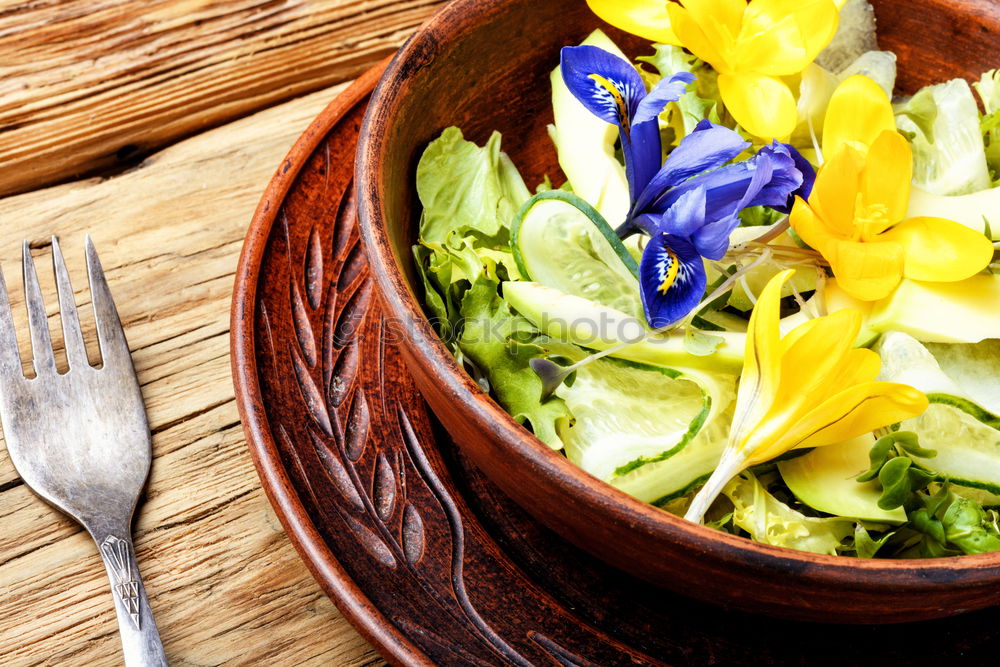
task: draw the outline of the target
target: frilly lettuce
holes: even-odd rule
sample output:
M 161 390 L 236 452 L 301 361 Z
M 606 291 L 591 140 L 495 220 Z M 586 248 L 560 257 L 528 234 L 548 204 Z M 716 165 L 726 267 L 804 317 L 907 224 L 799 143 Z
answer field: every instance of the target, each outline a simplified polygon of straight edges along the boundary
M 913 151 L 913 185 L 936 195 L 961 195 L 987 189 L 992 185 L 988 170 L 978 107 L 969 84 L 963 79 L 955 79 L 947 82 L 925 87 L 907 101 L 896 106 L 897 126 L 909 140 Z
M 809 552 L 835 555 L 847 537 L 855 534 L 855 520 L 838 517 L 823 518 L 807 516 L 793 509 L 770 494 L 751 472 L 746 472 L 731 481 L 722 492 L 734 505 L 732 520 L 735 525 L 748 532 L 755 541 Z
M 695 56 L 676 46 L 664 44 L 654 44 L 655 52 L 653 56 L 641 57 L 637 59 L 656 68 L 659 75 L 655 78 L 668 77 L 679 72 L 689 72 L 696 75 L 696 80 L 688 86 L 688 91 L 675 102 L 668 105 L 669 143 L 665 138 L 664 145 L 675 145 L 694 130 L 695 126 L 705 118 L 717 123 L 721 122 L 718 112 L 720 99 L 717 83 L 717 73 L 709 66 Z
M 499 283 L 517 276 L 516 265 L 509 250 L 510 223 L 518 209 L 530 195 L 514 164 L 500 150 L 500 134 L 494 133 L 484 148 L 464 140 L 458 128 L 449 128 L 427 148 L 417 168 L 417 192 L 424 207 L 420 231 L 420 244 L 412 248 L 425 292 L 424 302 L 434 319 L 439 335 L 459 361 L 467 366 L 483 388 L 492 392 L 516 419 L 529 422 L 540 440 L 556 449 L 563 447 L 556 431 L 556 421 L 571 418 L 564 402 L 557 398 L 541 401 L 541 382 L 527 363 L 542 351 L 531 342 L 538 333 L 527 320 L 514 313 L 499 294 Z
M 972 83 L 982 101 L 985 112 L 981 120 L 981 129 L 983 133 L 987 163 L 995 186 L 1000 186 L 1000 69 L 995 69 L 983 74 L 979 82 Z
M 461 313 L 464 323 L 458 345 L 465 356 L 487 376 L 491 390 L 498 400 L 516 420 L 529 423 L 538 438 L 554 449 L 562 449 L 563 445 L 557 433 L 557 422 L 572 418 L 563 399 L 551 398 L 542 402 L 542 382 L 529 365 L 530 360 L 541 355 L 544 351 L 532 342 L 537 332 L 527 319 L 513 313 L 510 307 L 497 291 L 497 283 L 484 274 L 479 276 L 463 299 Z
M 451 126 L 445 130 L 440 137 L 429 144 L 417 166 L 417 192 L 424 209 L 419 238 L 428 242 L 442 242 L 453 232 L 463 236 L 471 234 L 493 240 L 492 247 L 502 247 L 507 241 L 503 234 L 521 205 L 531 196 L 516 168 L 507 156 L 500 151 L 501 136 L 495 131 L 483 148 L 465 140 L 460 129 Z

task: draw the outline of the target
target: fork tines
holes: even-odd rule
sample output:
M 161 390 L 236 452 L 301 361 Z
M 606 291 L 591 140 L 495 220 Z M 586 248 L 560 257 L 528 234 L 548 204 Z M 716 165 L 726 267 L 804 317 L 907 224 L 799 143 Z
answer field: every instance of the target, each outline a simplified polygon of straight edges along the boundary
M 124 363 L 131 365 L 131 358 L 118 313 L 107 283 L 102 266 L 91 238 L 87 235 L 85 243 L 88 274 L 102 363 L 102 367 Z M 56 364 L 47 319 L 46 310 L 29 244 L 25 241 L 22 247 L 23 279 L 35 376 L 56 372 Z M 73 289 L 57 237 L 51 237 L 53 267 L 55 275 L 64 343 L 69 369 L 90 367 Z M 21 369 L 18 347 L 4 276 L 0 270 L 0 374 L 7 380 Z

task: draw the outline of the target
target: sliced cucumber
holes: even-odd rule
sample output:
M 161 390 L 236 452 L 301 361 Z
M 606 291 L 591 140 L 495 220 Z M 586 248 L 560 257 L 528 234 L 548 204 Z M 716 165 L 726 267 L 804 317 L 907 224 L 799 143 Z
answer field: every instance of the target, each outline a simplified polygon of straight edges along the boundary
M 994 414 L 1000 414 L 1000 339 L 990 339 L 974 344 L 928 344 L 926 347 L 939 363 L 941 369 L 960 389 L 962 395 Z
M 577 195 L 559 190 L 552 190 L 535 195 L 522 208 L 512 228 L 511 247 L 522 277 L 599 303 L 644 320 L 638 281 L 638 266 L 612 229 L 596 210 Z
M 924 459 L 914 458 L 922 465 L 942 478 L 963 486 L 979 488 L 1000 495 L 1000 431 L 966 411 L 969 404 L 965 400 L 957 405 L 948 397 L 933 394 L 928 397 L 932 402 L 925 414 L 901 424 L 902 429 L 915 431 L 919 436 L 921 447 L 932 449 L 938 453 L 935 457 Z M 994 423 L 1000 424 L 1000 418 L 984 413 L 984 418 L 992 418 Z
M 874 480 L 863 483 L 856 482 L 855 478 L 869 468 L 869 453 L 875 438 L 869 434 L 845 442 L 819 447 L 801 456 L 778 463 L 778 468 L 786 484 L 798 499 L 817 510 L 835 515 L 877 522 L 902 523 L 908 520 L 904 509 L 898 508 L 894 510 L 883 510 L 876 504 L 881 495 L 881 486 Z
M 921 447 L 937 451 L 936 457 L 915 460 L 932 472 L 959 485 L 974 487 L 1000 494 L 1000 417 L 976 402 L 974 394 L 967 391 L 942 371 L 937 361 L 926 348 L 910 336 L 895 331 L 883 337 L 878 346 L 883 363 L 880 379 L 907 383 L 926 393 L 931 404 L 925 413 L 913 419 L 902 422 L 901 428 L 918 433 Z M 953 359 L 948 363 L 963 365 Z M 968 355 L 963 363 L 970 363 Z
M 535 282 L 513 281 L 503 283 L 503 294 L 508 303 L 540 330 L 552 338 L 569 342 L 589 349 L 604 350 L 626 341 L 638 340 L 649 331 L 640 320 L 626 313 Z M 659 335 L 643 340 L 614 353 L 615 357 L 661 367 L 672 368 L 690 375 L 702 371 L 737 375 L 742 370 L 746 334 L 731 332 L 712 332 L 724 340 L 713 354 L 702 356 L 692 355 L 685 349 L 683 335 Z
M 610 480 L 626 470 L 631 471 L 680 454 L 701 431 L 712 412 L 712 396 L 696 379 L 671 370 L 615 359 L 606 358 L 581 367 L 571 385 L 562 385 L 557 393 L 567 404 L 574 417 L 573 422 L 560 428 L 560 437 L 565 445 L 567 457 L 586 471 L 604 480 Z M 734 394 L 731 375 L 725 383 L 729 401 Z
M 661 504 L 690 492 L 706 481 L 718 464 L 727 443 L 727 437 L 732 418 L 732 403 L 716 418 L 710 419 L 686 446 L 664 460 L 647 464 L 610 480 L 610 484 L 644 502 Z

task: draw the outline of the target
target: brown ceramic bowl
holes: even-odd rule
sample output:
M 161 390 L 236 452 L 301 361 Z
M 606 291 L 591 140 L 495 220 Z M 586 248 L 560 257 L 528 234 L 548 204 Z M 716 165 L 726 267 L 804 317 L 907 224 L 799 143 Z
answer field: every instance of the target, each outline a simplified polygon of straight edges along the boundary
M 695 525 L 638 501 L 587 474 L 544 445 L 505 413 L 459 366 L 437 338 L 422 310 L 410 247 L 415 242 L 419 211 L 414 182 L 416 165 L 423 148 L 447 126 L 458 125 L 470 140 L 483 143 L 494 129 L 503 133 L 504 147 L 529 183 L 539 182 L 544 174 L 560 175 L 545 125 L 551 121 L 549 74 L 558 61 L 559 47 L 577 43 L 598 26 L 606 29 L 634 56 L 643 43 L 608 28 L 592 15 L 583 0 L 455 0 L 434 17 L 398 53 L 375 92 L 362 131 L 356 169 L 361 228 L 378 288 L 414 378 L 429 404 L 460 447 L 498 485 L 529 512 L 570 541 L 606 561 L 660 586 L 729 607 L 805 620 L 856 623 L 912 621 L 956 614 L 1000 602 L 1000 554 L 917 561 L 852 559 L 809 554 L 759 544 Z M 904 91 L 955 76 L 975 77 L 1000 63 L 1000 3 L 990 0 L 875 0 L 882 45 L 900 55 L 899 85 Z

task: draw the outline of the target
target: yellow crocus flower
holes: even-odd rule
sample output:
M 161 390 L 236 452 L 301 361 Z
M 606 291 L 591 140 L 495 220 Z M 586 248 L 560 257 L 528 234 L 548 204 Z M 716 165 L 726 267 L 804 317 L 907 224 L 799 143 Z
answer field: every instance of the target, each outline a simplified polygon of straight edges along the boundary
M 752 313 L 746 338 L 745 361 L 727 447 L 716 469 L 692 503 L 685 518 L 698 522 L 725 485 L 742 470 L 774 458 L 792 449 L 828 445 L 851 439 L 885 426 L 920 415 L 928 406 L 927 396 L 909 385 L 875 381 L 881 366 L 880 355 L 866 348 L 853 349 L 853 344 L 861 325 L 862 314 L 856 309 L 845 309 L 803 323 L 782 337 L 779 328 L 781 288 L 794 271 L 786 270 L 772 278 L 762 292 Z
M 659 42 L 683 46 L 719 72 L 718 85 L 722 101 L 737 122 L 748 132 L 765 140 L 786 137 L 795 129 L 798 119 L 795 97 L 782 77 L 800 74 L 830 42 L 836 32 L 839 20 L 838 3 L 833 0 L 730 0 L 679 0 L 675 3 L 664 0 L 587 0 L 597 16 L 622 29 Z
M 595 14 L 603 20 L 625 31 L 661 44 L 681 45 L 671 27 L 670 18 L 667 10 L 668 0 L 587 0 L 587 4 Z
M 805 242 L 825 256 L 840 286 L 851 296 L 864 301 L 875 301 L 890 295 L 904 276 L 915 280 L 941 282 L 961 281 L 981 272 L 990 262 L 995 252 L 991 242 L 984 235 L 954 221 L 932 217 L 905 218 L 910 196 L 913 158 L 909 144 L 896 130 L 891 103 L 883 90 L 873 80 L 857 74 L 840 84 L 831 99 L 824 122 L 822 152 L 827 161 L 820 169 L 808 203 L 798 198 L 790 215 L 790 224 Z

